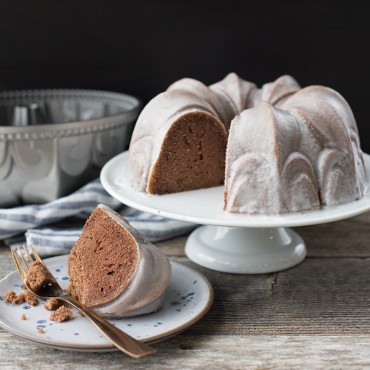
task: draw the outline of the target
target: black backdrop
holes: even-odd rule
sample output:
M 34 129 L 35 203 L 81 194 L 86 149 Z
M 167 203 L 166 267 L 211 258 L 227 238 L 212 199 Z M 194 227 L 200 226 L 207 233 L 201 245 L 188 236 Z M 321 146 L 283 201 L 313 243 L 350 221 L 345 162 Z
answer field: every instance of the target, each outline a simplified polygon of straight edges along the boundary
M 125 92 L 138 96 L 145 102 L 177 79 L 184 77 L 197 78 L 208 84 L 218 81 L 232 70 L 242 77 L 260 84 L 273 80 L 282 74 L 291 74 L 304 86 L 310 84 L 321 84 L 331 86 L 340 92 L 350 103 L 358 122 L 363 149 L 370 153 L 369 91 L 370 75 L 370 12 L 366 1 L 313 1 L 236 1 L 194 0 L 178 1 L 154 0 L 150 1 L 136 0 L 106 1 L 90 0 L 0 0 L 0 89 L 31 88 L 91 88 Z

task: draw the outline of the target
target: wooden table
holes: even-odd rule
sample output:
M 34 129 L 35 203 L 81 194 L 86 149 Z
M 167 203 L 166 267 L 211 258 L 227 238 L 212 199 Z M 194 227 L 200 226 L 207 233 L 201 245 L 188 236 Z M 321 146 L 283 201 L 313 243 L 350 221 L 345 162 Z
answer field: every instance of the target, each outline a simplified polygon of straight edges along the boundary
M 209 279 L 215 289 L 215 301 L 207 315 L 184 333 L 157 344 L 158 352 L 156 356 L 137 360 L 129 359 L 119 352 L 99 353 L 66 352 L 47 348 L 19 338 L 0 328 L 0 369 L 163 369 L 248 369 L 297 368 L 301 369 L 324 368 L 370 368 L 370 212 L 351 219 L 322 225 L 296 228 L 307 244 L 308 255 L 304 262 L 294 268 L 282 272 L 259 275 L 236 275 L 212 271 L 196 265 L 187 259 L 184 253 L 185 236 L 156 244 L 174 260 L 197 269 Z M 5 246 L 0 246 L 0 279 L 15 269 L 8 250 Z

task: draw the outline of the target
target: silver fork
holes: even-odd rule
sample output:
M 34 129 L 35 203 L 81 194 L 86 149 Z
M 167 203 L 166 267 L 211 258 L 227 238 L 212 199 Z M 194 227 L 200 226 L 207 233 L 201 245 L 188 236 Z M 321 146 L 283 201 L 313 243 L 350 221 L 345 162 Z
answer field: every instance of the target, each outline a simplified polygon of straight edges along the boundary
M 65 293 L 37 253 L 32 246 L 31 249 L 35 259 L 31 256 L 26 247 L 21 248 L 17 248 L 26 268 L 24 268 L 15 251 L 12 249 L 12 256 L 22 279 L 27 289 L 37 296 L 43 299 L 56 298 L 62 302 L 66 302 L 74 307 L 78 310 L 94 324 L 117 348 L 129 356 L 135 358 L 139 358 L 153 354 L 157 352 L 156 349 L 148 345 L 133 338 L 116 327 L 87 307 L 78 302 Z M 38 290 L 31 289 L 27 282 L 26 275 L 32 264 L 35 260 L 39 261 L 46 269 L 50 275 L 50 283 Z

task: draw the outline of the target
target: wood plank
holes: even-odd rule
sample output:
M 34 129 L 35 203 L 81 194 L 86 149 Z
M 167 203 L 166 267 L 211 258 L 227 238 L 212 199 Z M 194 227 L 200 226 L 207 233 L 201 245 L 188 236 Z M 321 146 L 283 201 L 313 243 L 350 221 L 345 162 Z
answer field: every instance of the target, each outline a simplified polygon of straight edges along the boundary
M 272 335 L 283 334 L 287 335 L 322 334 L 330 335 L 369 334 L 370 323 L 370 259 L 344 259 L 308 258 L 297 267 L 288 270 L 272 274 L 242 276 L 211 271 L 203 268 L 198 268 L 211 282 L 215 290 L 215 298 L 214 305 L 204 319 L 191 330 L 194 334 L 204 332 L 215 335 L 233 333 L 240 335 L 256 334 L 261 335 L 267 334 Z M 193 264 L 182 261 L 182 263 L 193 266 Z
M 295 229 L 305 241 L 309 257 L 370 257 L 370 211 L 361 215 L 345 220 L 323 224 L 296 228 Z
M 183 257 L 185 256 L 184 247 L 187 237 L 188 236 L 183 236 L 175 238 L 172 239 L 154 243 L 160 249 L 169 256 L 174 257 Z
M 369 336 L 359 336 L 354 339 L 352 336 L 281 336 L 273 335 L 251 336 L 217 335 L 210 337 L 206 335 L 191 336 L 185 335 L 179 335 L 169 340 L 155 344 L 159 351 L 155 356 L 134 360 L 128 358 L 119 352 L 99 353 L 89 353 L 55 350 L 19 339 L 9 334 L 1 335 L 0 346 L 0 360 L 1 368 L 9 370 L 18 369 L 77 369 L 81 370 L 108 369 L 244 369 L 270 369 L 275 368 L 294 369 L 362 369 L 370 366 L 369 352 L 370 340 Z

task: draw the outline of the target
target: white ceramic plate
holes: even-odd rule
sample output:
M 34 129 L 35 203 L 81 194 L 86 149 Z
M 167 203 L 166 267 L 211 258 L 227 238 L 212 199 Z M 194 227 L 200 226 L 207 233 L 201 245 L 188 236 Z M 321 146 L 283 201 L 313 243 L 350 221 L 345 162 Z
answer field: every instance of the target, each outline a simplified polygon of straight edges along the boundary
M 228 214 L 223 211 L 223 186 L 164 195 L 154 195 L 138 192 L 129 185 L 128 152 L 124 152 L 111 159 L 103 168 L 101 174 L 101 181 L 105 189 L 114 197 L 123 203 L 142 211 L 174 219 L 208 225 L 239 227 L 286 227 L 312 225 L 340 220 L 355 216 L 365 212 L 370 209 L 370 184 L 364 197 L 357 201 L 350 203 L 332 207 L 325 207 L 318 211 L 314 211 L 270 216 L 254 215 Z M 370 155 L 364 154 L 367 173 L 370 174 Z
M 190 268 L 175 262 L 171 261 L 172 271 L 172 278 L 165 295 L 164 305 L 158 312 L 128 319 L 109 320 L 115 325 L 132 336 L 140 340 L 151 343 L 165 339 L 182 331 L 200 319 L 209 309 L 213 301 L 213 290 L 207 279 L 201 274 Z M 0 325 L 5 329 L 19 336 L 54 348 L 71 350 L 88 351 L 107 351 L 115 349 L 105 337 L 86 319 L 73 310 L 73 319 L 62 323 L 58 323 L 48 320 L 50 312 L 44 309 L 42 300 L 35 308 L 26 303 L 14 305 L 0 298 Z M 64 289 L 68 286 L 67 261 L 67 255 L 45 259 L 45 262 Z M 18 293 L 23 292 L 20 287 L 22 283 L 18 272 L 13 272 L 0 282 L 0 296 L 4 295 L 10 290 L 14 290 Z M 39 328 L 44 328 L 45 334 L 38 333 Z M 22 313 L 26 314 L 27 320 L 21 320 Z

